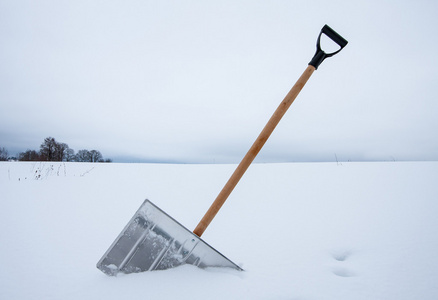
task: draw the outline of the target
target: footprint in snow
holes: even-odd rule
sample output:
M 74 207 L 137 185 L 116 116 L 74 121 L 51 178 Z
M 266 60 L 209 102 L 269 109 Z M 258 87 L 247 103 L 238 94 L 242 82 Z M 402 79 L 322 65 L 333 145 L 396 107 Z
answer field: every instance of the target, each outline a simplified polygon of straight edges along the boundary
M 351 250 L 335 250 L 337 251 L 332 251 L 331 255 L 336 261 L 340 261 L 341 262 L 345 261 L 353 254 Z
M 351 271 L 345 268 L 339 267 L 334 267 L 336 268 L 332 268 L 332 273 L 337 276 L 342 277 L 352 277 L 356 275 Z
M 355 273 L 344 267 L 339 265 L 340 263 L 344 262 L 348 259 L 349 259 L 353 252 L 352 250 L 342 250 L 344 249 L 340 250 L 332 251 L 331 254 L 332 258 L 338 262 L 338 266 L 335 267 L 331 269 L 332 273 L 337 276 L 342 277 L 351 277 L 355 276 Z

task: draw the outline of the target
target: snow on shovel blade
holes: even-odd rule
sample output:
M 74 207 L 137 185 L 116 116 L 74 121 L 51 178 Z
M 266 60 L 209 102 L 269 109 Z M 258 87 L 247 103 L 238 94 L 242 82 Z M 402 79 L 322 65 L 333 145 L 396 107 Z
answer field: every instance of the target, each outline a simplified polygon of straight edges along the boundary
M 119 272 L 128 273 L 167 269 L 176 267 L 185 264 L 189 264 L 197 266 L 201 268 L 212 267 L 227 267 L 239 270 L 243 270 L 242 269 L 183 226 L 148 200 L 145 200 L 139 209 L 97 264 L 97 268 L 106 274 L 112 276 L 116 276 Z

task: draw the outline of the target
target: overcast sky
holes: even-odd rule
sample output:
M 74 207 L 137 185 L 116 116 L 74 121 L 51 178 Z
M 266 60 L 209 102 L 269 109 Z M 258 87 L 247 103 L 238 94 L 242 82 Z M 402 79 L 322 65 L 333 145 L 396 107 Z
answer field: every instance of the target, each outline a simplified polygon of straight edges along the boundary
M 74 149 L 99 149 L 105 157 L 120 161 L 147 161 L 216 163 L 240 161 L 276 108 L 307 66 L 315 51 L 316 39 L 323 25 L 328 24 L 350 42 L 338 55 L 325 61 L 313 75 L 260 153 L 257 162 L 361 160 L 438 160 L 438 68 L 437 1 L 253 1 L 120 1 L 60 0 L 44 1 L 0 0 L 0 147 L 6 147 L 11 155 L 27 149 L 38 149 L 44 138 L 50 136 Z

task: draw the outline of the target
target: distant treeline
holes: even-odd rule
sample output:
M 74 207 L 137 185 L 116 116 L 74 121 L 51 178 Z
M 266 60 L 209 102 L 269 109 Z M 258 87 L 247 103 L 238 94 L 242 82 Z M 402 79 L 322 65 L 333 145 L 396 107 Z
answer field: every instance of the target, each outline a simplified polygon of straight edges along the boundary
M 17 157 L 9 157 L 8 152 L 4 147 L 0 147 L 0 161 L 14 160 L 23 161 L 56 161 L 79 162 L 112 162 L 112 159 L 104 159 L 100 151 L 96 150 L 85 150 L 87 149 L 79 150 L 77 153 L 65 143 L 58 142 L 52 137 L 47 137 L 41 145 L 39 151 L 33 150 L 27 150 L 24 152 L 18 153 Z

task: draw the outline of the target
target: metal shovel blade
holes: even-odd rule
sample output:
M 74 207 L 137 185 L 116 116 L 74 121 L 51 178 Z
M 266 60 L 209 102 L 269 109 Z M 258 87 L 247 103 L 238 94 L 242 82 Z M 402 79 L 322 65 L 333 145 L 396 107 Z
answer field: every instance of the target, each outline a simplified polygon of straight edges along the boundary
M 242 269 L 190 231 L 148 200 L 146 199 L 139 209 L 97 264 L 97 268 L 108 275 L 114 276 L 121 272 L 126 274 L 130 273 L 157 270 L 163 270 L 176 267 L 185 264 L 189 264 L 197 266 L 201 268 L 212 267 L 226 267 L 238 270 Z

